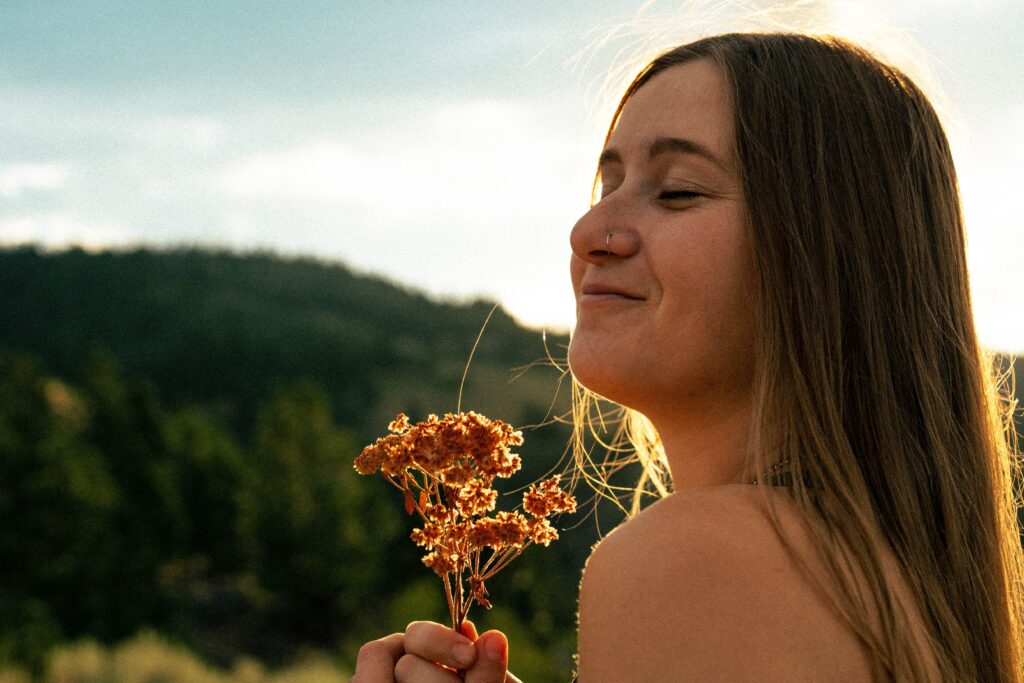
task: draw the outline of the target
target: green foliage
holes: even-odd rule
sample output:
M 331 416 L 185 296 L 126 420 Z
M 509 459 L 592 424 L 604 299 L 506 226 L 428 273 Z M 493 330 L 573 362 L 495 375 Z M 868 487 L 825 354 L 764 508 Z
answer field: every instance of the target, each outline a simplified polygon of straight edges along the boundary
M 177 477 L 182 506 L 187 512 L 184 518 L 186 545 L 191 553 L 207 558 L 209 570 L 215 573 L 237 571 L 244 565 L 240 549 L 236 547 L 236 528 L 239 515 L 237 494 L 244 480 L 247 466 L 243 453 L 229 434 L 215 425 L 196 408 L 187 408 L 180 413 L 168 415 L 165 421 L 165 438 L 170 459 L 178 465 Z
M 167 680 L 271 680 L 259 661 L 276 665 L 299 660 L 308 648 L 338 652 L 351 666 L 358 645 L 421 619 L 445 619 L 441 582 L 420 564 L 420 551 L 406 538 L 415 521 L 403 513 L 400 497 L 380 479 L 356 476 L 351 460 L 401 410 L 420 420 L 429 412 L 454 411 L 466 360 L 490 304 L 445 305 L 332 264 L 198 251 L 46 254 L 30 249 L 0 250 L 0 482 L 0 662 L 16 662 L 38 678 L 61 680 L 128 680 L 118 661 Z M 574 635 L 576 587 L 584 558 L 594 540 L 593 528 L 585 524 L 548 548 L 530 549 L 493 583 L 492 595 L 505 612 L 474 612 L 478 623 L 491 619 L 513 630 L 512 657 L 539 680 L 567 679 Z M 558 371 L 548 367 L 524 368 L 547 355 L 539 333 L 520 328 L 498 310 L 477 348 L 461 405 L 526 427 L 523 470 L 512 489 L 549 471 L 568 440 L 565 428 L 528 429 L 565 405 L 565 393 L 556 398 Z M 146 639 L 107 650 L 142 629 L 157 629 L 232 674 L 190 660 L 178 647 Z M 566 340 L 551 337 L 547 347 L 558 356 Z M 323 661 L 304 664 L 309 671 L 326 671 Z
M 245 256 L 197 251 L 104 253 L 92 255 L 79 250 L 43 254 L 32 247 L 0 251 L 0 347 L 29 350 L 41 359 L 46 370 L 73 379 L 94 346 L 107 349 L 127 373 L 149 379 L 172 406 L 201 405 L 225 420 L 240 434 L 251 424 L 257 405 L 279 385 L 313 377 L 326 390 L 335 413 L 363 439 L 377 432 L 386 413 L 410 408 L 408 396 L 379 399 L 389 381 L 400 377 L 413 386 L 425 412 L 453 411 L 463 365 L 490 306 L 483 302 L 457 306 L 442 304 L 377 278 L 355 275 L 345 268 L 308 259 L 286 260 L 263 254 Z M 538 334 L 520 328 L 504 313 L 498 310 L 481 342 L 473 372 L 496 370 L 505 384 L 510 368 L 544 357 Z M 505 420 L 519 419 L 502 411 Z
M 475 622 L 480 633 L 490 629 L 498 629 L 507 635 L 510 643 L 510 669 L 523 681 L 534 681 L 569 680 L 572 667 L 572 654 L 575 650 L 575 640 L 568 637 L 555 642 L 538 636 L 524 620 L 522 614 L 501 605 L 497 605 L 483 615 L 479 615 Z M 553 672 L 560 672 L 559 676 L 552 676 Z
M 268 671 L 257 662 L 248 658 L 239 658 L 229 670 L 221 670 L 204 663 L 181 646 L 151 632 L 144 632 L 108 650 L 93 640 L 84 640 L 58 648 L 50 655 L 44 674 L 37 678 L 48 683 L 152 683 L 158 681 L 169 683 L 331 683 L 348 681 L 349 674 L 324 655 L 306 655 L 291 666 L 275 671 Z M 0 671 L 0 683 L 29 683 L 28 673 L 11 668 Z
M 451 619 L 444 596 L 439 588 L 439 581 L 436 576 L 426 573 L 418 578 L 411 579 L 398 588 L 391 597 L 386 618 L 381 625 L 382 630 L 387 633 L 403 631 L 412 621 L 427 620 L 445 624 L 450 623 Z M 352 642 L 353 652 L 358 644 Z
M 340 636 L 340 627 L 356 617 L 365 598 L 383 590 L 380 568 L 387 563 L 381 549 L 400 532 L 396 511 L 387 501 L 367 494 L 351 465 L 359 450 L 350 436 L 334 427 L 326 395 L 316 385 L 305 381 L 279 393 L 259 411 L 255 427 L 248 475 L 240 493 L 240 538 L 245 545 L 249 563 L 260 585 L 275 596 L 275 619 L 289 624 L 293 635 L 305 642 L 331 642 Z

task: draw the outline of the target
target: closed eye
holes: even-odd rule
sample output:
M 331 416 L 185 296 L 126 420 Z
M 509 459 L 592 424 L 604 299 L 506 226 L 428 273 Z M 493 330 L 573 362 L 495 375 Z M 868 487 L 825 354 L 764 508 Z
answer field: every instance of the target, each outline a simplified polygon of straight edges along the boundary
M 664 191 L 658 195 L 658 200 L 679 200 L 694 199 L 702 196 L 700 193 L 686 190 L 674 190 L 672 191 Z

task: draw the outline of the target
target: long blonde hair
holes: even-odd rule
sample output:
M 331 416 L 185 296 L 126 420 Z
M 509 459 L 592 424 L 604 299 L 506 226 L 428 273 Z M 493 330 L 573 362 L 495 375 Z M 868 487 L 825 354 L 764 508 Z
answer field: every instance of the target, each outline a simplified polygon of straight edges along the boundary
M 907 76 L 855 45 L 837 38 L 784 33 L 733 34 L 710 37 L 673 49 L 651 62 L 625 91 L 609 129 L 609 137 L 626 101 L 657 72 L 697 59 L 709 59 L 721 68 L 730 86 L 737 146 L 758 276 L 759 331 L 751 471 L 763 472 L 771 461 L 790 461 L 780 474 L 811 527 L 814 543 L 841 595 L 837 608 L 867 648 L 876 680 L 926 680 L 923 656 L 913 645 L 882 563 L 884 541 L 898 562 L 925 623 L 943 680 L 1024 683 L 1024 553 L 1017 518 L 1021 465 L 1012 440 L 1011 406 L 1000 397 L 996 367 L 977 342 L 970 300 L 959 189 L 946 135 L 930 102 Z M 638 509 L 644 489 L 667 495 L 671 488 L 657 432 L 641 414 L 622 409 L 614 452 L 627 442 L 644 469 L 632 506 Z M 842 568 L 852 563 L 863 571 L 882 625 L 880 634 L 872 627 L 862 593 Z M 576 384 L 574 413 L 577 442 L 582 443 L 594 397 Z M 593 476 L 598 485 L 624 461 L 613 457 Z M 772 525 L 786 538 L 767 494 Z M 581 467 L 589 449 L 577 447 Z

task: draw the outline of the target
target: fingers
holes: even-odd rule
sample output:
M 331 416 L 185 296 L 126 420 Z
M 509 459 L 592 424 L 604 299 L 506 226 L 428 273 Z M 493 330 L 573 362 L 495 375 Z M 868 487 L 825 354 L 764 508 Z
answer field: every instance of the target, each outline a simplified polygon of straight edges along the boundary
M 454 669 L 464 669 L 473 664 L 477 657 L 477 652 L 471 639 L 445 626 L 432 622 L 419 621 L 410 623 L 404 635 L 404 648 L 405 652 L 431 662 L 435 662 Z M 471 631 L 475 636 L 475 628 L 470 624 Z
M 357 656 L 356 671 L 350 683 L 395 683 L 394 671 L 397 663 L 404 653 L 403 644 L 403 634 L 397 633 L 365 644 L 361 647 Z
M 500 631 L 489 631 L 478 637 L 475 626 L 468 621 L 463 624 L 461 635 L 442 625 L 431 622 L 412 622 L 404 634 L 397 633 L 364 645 L 357 656 L 356 671 L 350 683 L 463 683 L 521 683 L 516 677 L 507 672 L 508 642 Z M 467 646 L 471 652 L 466 653 L 460 647 Z M 456 669 L 462 670 L 464 676 L 460 677 Z
M 465 671 L 465 683 L 506 683 L 506 681 L 515 681 L 515 677 L 507 678 L 508 646 L 506 637 L 499 631 L 486 631 L 476 642 L 478 656 L 475 663 Z
M 477 630 L 473 622 L 467 619 L 463 623 L 461 632 L 470 640 L 475 642 L 477 640 L 478 636 Z
M 394 668 L 394 680 L 398 683 L 463 683 L 462 678 L 454 671 L 442 667 L 432 662 L 423 659 L 415 655 L 407 654 L 400 658 Z

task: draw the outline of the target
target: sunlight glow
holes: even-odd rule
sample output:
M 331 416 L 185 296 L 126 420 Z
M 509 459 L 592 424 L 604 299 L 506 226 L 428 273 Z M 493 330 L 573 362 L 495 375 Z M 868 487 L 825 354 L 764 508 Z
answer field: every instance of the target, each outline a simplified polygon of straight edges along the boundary
M 0 219 L 0 244 L 7 246 L 33 244 L 56 249 L 60 249 L 75 245 L 87 251 L 97 251 L 125 246 L 137 242 L 128 231 L 113 225 L 101 223 L 91 223 L 84 221 L 69 211 L 47 211 Z
M 54 190 L 62 187 L 69 176 L 69 167 L 62 163 L 27 163 L 25 164 L 15 164 L 5 167 L 0 166 L 0 197 L 7 198 L 16 198 L 28 191 L 43 190 Z

